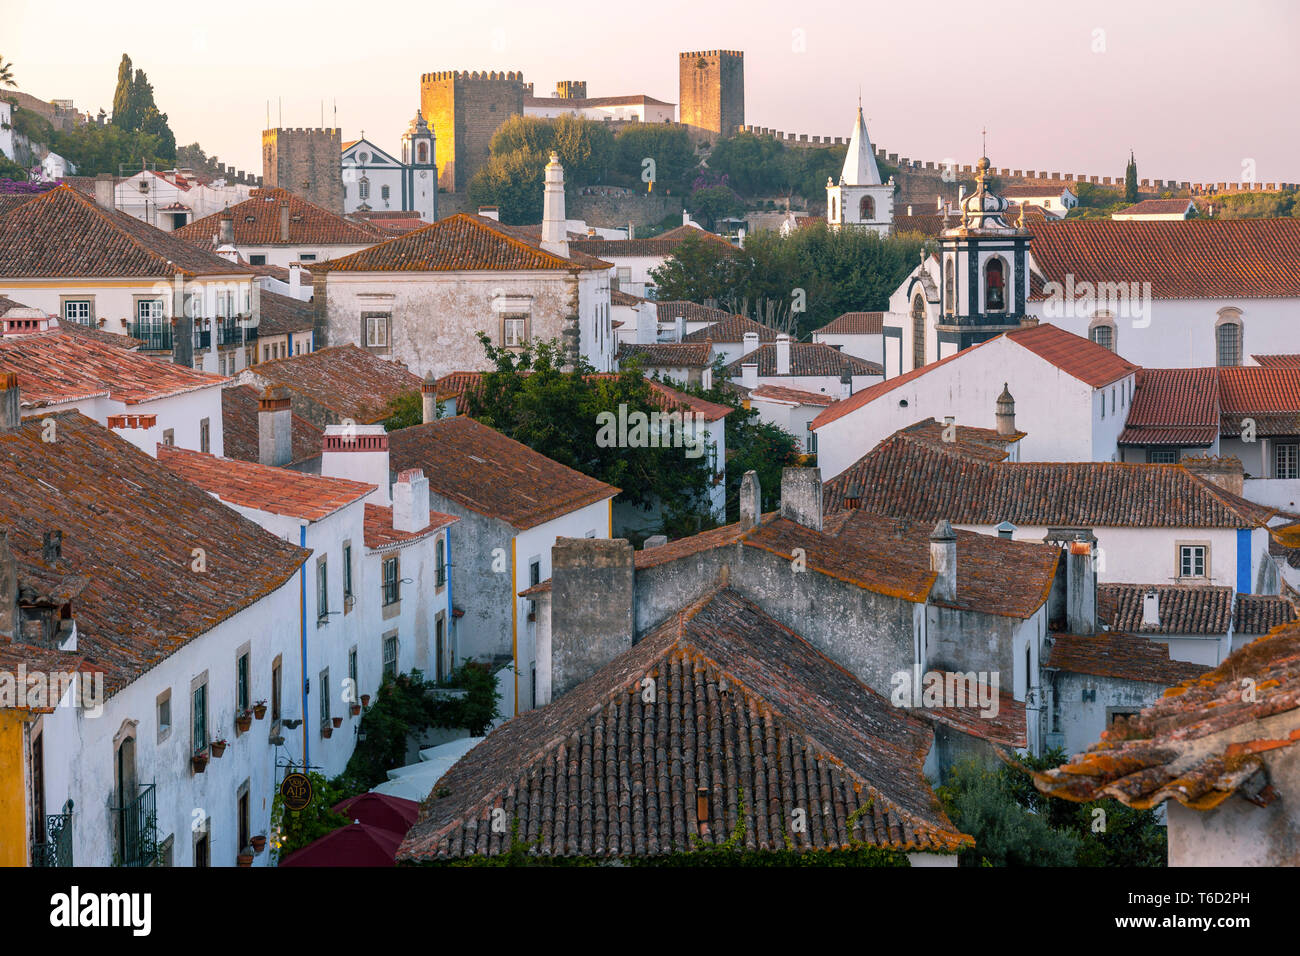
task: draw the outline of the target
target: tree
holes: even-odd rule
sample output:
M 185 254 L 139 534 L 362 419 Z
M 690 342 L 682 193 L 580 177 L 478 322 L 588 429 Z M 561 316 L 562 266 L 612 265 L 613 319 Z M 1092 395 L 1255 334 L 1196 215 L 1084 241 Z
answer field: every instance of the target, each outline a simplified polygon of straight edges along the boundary
M 694 148 L 683 126 L 653 123 L 638 124 L 626 126 L 615 138 L 617 168 L 621 175 L 638 183 L 645 183 L 643 176 L 653 170 L 654 192 L 682 193 L 690 183 L 698 166 Z
M 498 205 L 500 221 L 509 224 L 527 224 L 541 222 L 543 203 L 544 170 L 547 159 L 543 154 L 527 150 L 517 150 L 498 156 L 494 156 L 476 172 L 470 183 L 469 192 L 471 202 L 476 205 Z
M 657 287 L 657 297 L 662 300 L 683 300 L 701 303 L 722 298 L 751 270 L 740 262 L 744 255 L 740 250 L 729 249 L 716 242 L 707 242 L 696 235 L 688 235 L 661 266 L 649 272 Z
M 113 109 L 111 121 L 114 125 L 127 130 L 138 129 L 139 117 L 135 110 L 133 98 L 133 71 L 130 56 L 124 53 L 120 62 L 116 87 L 113 99 Z
M 614 136 L 605 124 L 580 117 L 565 115 L 554 120 L 554 147 L 564 168 L 566 183 L 581 184 L 600 182 L 615 156 Z
M 117 84 L 114 95 L 112 125 L 128 133 L 144 133 L 156 139 L 154 150 L 157 159 L 169 164 L 176 160 L 176 144 L 174 135 L 169 126 L 167 114 L 160 112 L 154 98 L 154 90 L 143 70 L 136 70 L 132 74 L 132 63 L 128 55 L 123 54 L 119 67 Z
M 13 64 L 0 57 L 0 85 L 17 88 L 18 84 L 14 78 L 13 68 Z
M 708 228 L 712 229 L 719 220 L 740 215 L 745 209 L 737 194 L 724 184 L 720 183 L 715 185 L 702 186 L 693 190 L 687 204 L 692 215 L 703 220 Z
M 157 135 L 141 131 L 130 132 L 112 124 L 102 125 L 84 124 L 69 130 L 53 132 L 47 142 L 51 149 L 75 164 L 80 175 L 92 176 L 101 173 L 117 174 L 123 165 L 137 167 L 142 163 L 169 164 L 175 159 L 167 156 Z
M 1138 190 L 1137 169 L 1133 153 L 1131 150 L 1130 155 L 1130 159 L 1126 168 L 1125 177 L 1125 201 L 1131 204 L 1138 201 Z
M 788 154 L 796 152 L 787 149 L 783 143 L 773 138 L 746 132 L 721 140 L 713 149 L 708 160 L 710 170 L 725 175 L 730 185 L 740 194 L 749 197 L 784 192 L 789 183 L 788 166 L 784 162 Z

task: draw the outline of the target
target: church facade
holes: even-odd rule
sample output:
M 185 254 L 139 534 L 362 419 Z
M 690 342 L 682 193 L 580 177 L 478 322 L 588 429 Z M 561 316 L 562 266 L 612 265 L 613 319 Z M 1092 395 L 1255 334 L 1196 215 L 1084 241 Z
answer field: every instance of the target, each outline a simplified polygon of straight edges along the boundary
M 435 136 L 422 114 L 418 110 L 401 139 L 401 159 L 395 157 L 365 138 L 344 144 L 342 156 L 342 172 L 344 183 L 344 211 L 348 213 L 380 211 L 410 211 L 429 223 L 437 219 L 437 177 Z
M 894 181 L 882 182 L 860 103 L 857 113 L 843 168 L 837 181 L 827 178 L 827 220 L 832 231 L 847 228 L 870 230 L 884 236 L 892 228 L 894 217 Z

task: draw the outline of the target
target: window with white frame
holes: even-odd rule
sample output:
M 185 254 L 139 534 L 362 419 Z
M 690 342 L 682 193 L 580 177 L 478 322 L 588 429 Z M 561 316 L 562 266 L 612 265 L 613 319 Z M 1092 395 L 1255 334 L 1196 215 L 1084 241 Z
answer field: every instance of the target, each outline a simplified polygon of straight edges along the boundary
M 523 314 L 505 314 L 502 319 L 502 342 L 507 347 L 523 347 L 527 341 L 527 326 L 528 316 Z
M 1206 578 L 1208 546 L 1201 544 L 1187 544 L 1179 546 L 1179 578 Z
M 810 420 L 806 426 L 805 446 L 806 454 L 817 454 L 817 436 L 812 426 L 812 422 Z
M 320 703 L 319 707 L 320 717 L 320 724 L 322 729 L 329 724 L 331 718 L 330 707 L 330 699 L 329 668 L 320 671 L 319 680 L 319 689 Z
M 387 680 L 397 676 L 398 640 L 397 635 L 390 635 L 383 639 L 382 680 Z
M 1157 464 L 1176 464 L 1178 459 L 1178 449 L 1174 448 L 1150 448 L 1147 452 L 1147 459 L 1148 463 Z
M 389 337 L 391 314 L 386 312 L 364 312 L 361 317 L 362 321 L 363 342 L 367 348 L 376 349 L 387 349 L 389 345 Z
M 1089 335 L 1091 340 L 1095 343 L 1111 351 L 1114 351 L 1114 327 L 1108 324 L 1100 324 L 1093 327 L 1090 331 Z
M 1294 443 L 1279 443 L 1274 446 L 1274 477 L 1280 479 L 1294 479 L 1300 477 L 1300 444 Z
M 93 319 L 92 301 L 88 299 L 64 300 L 63 307 L 63 318 L 65 322 L 83 325 L 92 325 Z
M 1240 366 L 1242 350 L 1241 324 L 1234 321 L 1226 321 L 1217 326 L 1216 333 L 1216 361 L 1218 366 L 1225 367 Z

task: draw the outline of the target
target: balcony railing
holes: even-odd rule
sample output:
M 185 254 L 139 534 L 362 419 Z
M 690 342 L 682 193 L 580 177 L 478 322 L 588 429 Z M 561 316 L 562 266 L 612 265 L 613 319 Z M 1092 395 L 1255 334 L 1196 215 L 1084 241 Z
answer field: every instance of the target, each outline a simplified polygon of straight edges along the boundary
M 143 341 L 142 349 L 148 351 L 171 351 L 173 347 L 173 335 L 171 326 L 154 323 L 141 323 L 137 322 L 130 325 L 130 335 Z
M 114 865 L 128 867 L 142 867 L 154 865 L 157 855 L 156 796 L 154 783 L 141 788 L 137 797 L 126 805 L 113 808 L 115 839 Z
M 73 802 L 69 799 L 64 805 L 64 813 L 45 815 L 41 839 L 32 843 L 30 857 L 32 867 L 71 867 L 73 863 L 72 842 L 72 816 Z

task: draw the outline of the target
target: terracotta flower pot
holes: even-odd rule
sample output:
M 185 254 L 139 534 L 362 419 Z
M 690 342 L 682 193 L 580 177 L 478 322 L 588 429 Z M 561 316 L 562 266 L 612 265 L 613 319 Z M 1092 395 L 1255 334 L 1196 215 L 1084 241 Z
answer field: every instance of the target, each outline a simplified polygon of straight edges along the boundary
M 194 773 L 200 773 L 204 772 L 209 761 L 209 757 L 207 753 L 192 754 L 192 768 Z
M 350 707 L 350 712 L 352 716 L 358 716 L 361 712 L 361 704 L 353 703 Z
M 267 839 L 265 835 L 256 835 L 251 838 L 250 843 L 255 854 L 260 853 L 263 851 L 266 845 Z
M 254 715 L 256 719 L 260 720 L 265 717 L 267 710 L 267 705 L 264 703 L 254 705 Z
M 371 699 L 371 695 L 365 694 L 361 698 L 362 706 L 368 706 Z
M 215 758 L 220 758 L 223 754 L 227 746 L 227 742 L 223 740 L 218 741 L 213 741 L 210 743 L 211 755 Z
M 251 727 L 252 717 L 250 713 L 246 713 L 237 716 L 235 721 L 237 728 L 241 733 L 248 732 Z
M 238 854 L 238 867 L 251 867 L 254 859 L 254 854 L 250 852 L 245 851 Z
M 332 720 L 333 726 L 336 728 L 340 728 L 343 721 L 343 717 L 333 717 Z
M 329 725 L 325 725 L 322 730 L 322 736 L 326 739 L 332 738 L 333 727 Z

